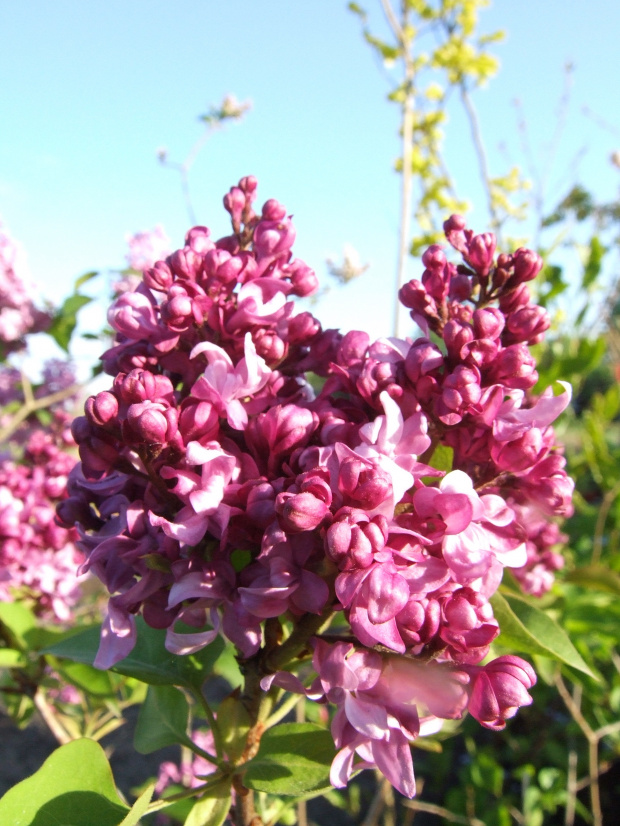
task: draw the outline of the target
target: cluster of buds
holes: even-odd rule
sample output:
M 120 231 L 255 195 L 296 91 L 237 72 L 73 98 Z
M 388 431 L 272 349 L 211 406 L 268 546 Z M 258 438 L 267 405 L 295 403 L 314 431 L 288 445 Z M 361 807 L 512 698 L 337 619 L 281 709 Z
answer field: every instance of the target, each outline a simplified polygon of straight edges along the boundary
M 67 622 L 71 617 L 71 610 L 81 595 L 80 584 L 75 577 L 76 568 L 84 561 L 84 556 L 76 547 L 77 532 L 74 528 L 60 527 L 56 521 L 56 507 L 65 497 L 68 476 L 77 461 L 67 448 L 74 445 L 62 412 L 56 412 L 55 426 L 46 431 L 40 429 L 30 432 L 21 463 L 5 457 L 0 463 L 0 600 L 10 602 L 17 598 L 30 604 L 37 615 L 52 621 Z
M 24 338 L 27 334 L 36 333 L 46 330 L 52 321 L 49 313 L 38 310 L 35 306 L 20 270 L 20 250 L 0 223 L 0 355 L 22 349 L 25 345 Z
M 535 677 L 530 665 L 511 655 L 480 666 L 499 630 L 490 602 L 506 566 L 518 571 L 545 565 L 547 546 L 532 541 L 525 522 L 569 513 L 572 488 L 550 424 L 570 401 L 570 389 L 531 396 L 537 375 L 527 344 L 539 341 L 549 322 L 545 312 L 531 303 L 527 283 L 540 270 L 540 258 L 526 249 L 496 258 L 493 235 L 475 236 L 456 215 L 446 222 L 447 241 L 462 254 L 463 263 L 454 267 L 438 245 L 424 253 L 422 280 L 407 283 L 400 296 L 425 335 L 415 340 L 383 339 L 372 343 L 365 333 L 324 330 L 310 312 L 295 313 L 291 296 L 308 296 L 318 287 L 314 272 L 291 254 L 295 231 L 285 208 L 273 199 L 254 212 L 256 180 L 248 176 L 224 197 L 233 233 L 214 242 L 205 226 L 189 230 L 184 247 L 146 270 L 140 287 L 117 298 L 107 316 L 118 337 L 102 359 L 114 379 L 111 388 L 90 398 L 73 429 L 82 460 L 69 477 L 69 496 L 58 510 L 63 524 L 78 527 L 85 564 L 108 587 L 110 597 L 96 664 L 105 669 L 127 655 L 135 643 L 137 613 L 151 626 L 167 630 L 167 649 L 176 654 L 192 653 L 222 634 L 238 648 L 241 659 L 261 658 L 264 691 L 276 685 L 337 706 L 331 729 L 338 749 L 331 781 L 341 787 L 356 769 L 375 765 L 406 796 L 415 793 L 410 741 L 467 710 L 485 726 L 498 730 L 530 697 Z M 311 617 L 336 617 L 336 635 L 313 636 L 315 682 L 308 690 L 291 672 L 270 668 L 265 625 L 286 619 L 299 629 Z M 325 379 L 317 394 L 308 380 L 309 372 Z M 427 337 L 431 332 L 445 343 L 445 352 Z

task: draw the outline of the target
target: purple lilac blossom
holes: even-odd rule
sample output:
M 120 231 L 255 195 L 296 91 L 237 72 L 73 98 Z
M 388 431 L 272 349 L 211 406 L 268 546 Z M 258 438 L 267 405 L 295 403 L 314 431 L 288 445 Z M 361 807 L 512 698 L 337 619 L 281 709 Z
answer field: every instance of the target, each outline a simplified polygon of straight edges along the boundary
M 551 424 L 570 402 L 570 386 L 533 396 L 537 373 L 527 345 L 539 341 L 549 323 L 545 312 L 531 304 L 527 283 L 541 267 L 539 256 L 526 250 L 496 257 L 494 235 L 475 235 L 458 215 L 445 222 L 446 237 L 464 261 L 456 267 L 436 244 L 423 255 L 424 273 L 401 288 L 400 298 L 424 334 L 419 338 L 370 340 L 364 332 L 327 330 L 307 311 L 296 313 L 293 298 L 311 295 L 318 283 L 310 267 L 292 256 L 295 230 L 285 208 L 272 199 L 255 212 L 256 180 L 247 176 L 224 198 L 233 233 L 215 241 L 206 227 L 192 228 L 183 247 L 145 270 L 141 285 L 117 298 L 107 315 L 117 337 L 102 358 L 113 385 L 87 400 L 85 414 L 72 425 L 82 460 L 69 479 L 69 496 L 59 511 L 63 524 L 76 527 L 85 564 L 106 586 L 111 596 L 96 664 L 106 668 L 128 655 L 136 641 L 135 615 L 167 633 L 167 649 L 179 655 L 194 652 L 223 634 L 246 659 L 261 654 L 262 621 L 285 616 L 291 621 L 324 613 L 337 615 L 347 643 L 324 636 L 313 640 L 315 681 L 309 690 L 289 671 L 266 674 L 262 688 L 278 685 L 336 707 L 331 729 L 338 750 L 331 781 L 341 787 L 356 769 L 374 765 L 406 796 L 416 792 L 409 742 L 469 710 L 485 726 L 500 729 L 518 706 L 528 704 L 535 676 L 529 665 L 515 656 L 481 665 L 500 630 L 489 601 L 509 566 L 531 594 L 546 590 L 559 563 L 547 549 L 560 535 L 551 526 L 538 546 L 528 526 L 533 514 L 545 525 L 571 512 L 572 486 Z M 428 339 L 430 332 L 444 341 L 445 353 Z M 309 372 L 320 378 L 318 393 L 308 381 Z M 451 470 L 445 470 L 445 452 L 452 455 Z M 181 620 L 192 632 L 177 630 Z

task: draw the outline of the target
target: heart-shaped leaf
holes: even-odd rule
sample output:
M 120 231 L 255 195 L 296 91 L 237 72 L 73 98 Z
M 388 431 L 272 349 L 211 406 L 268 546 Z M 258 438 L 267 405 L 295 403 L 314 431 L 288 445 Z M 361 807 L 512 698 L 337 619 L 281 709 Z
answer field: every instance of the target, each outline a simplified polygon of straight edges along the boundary
M 12 826 L 83 826 L 118 826 L 129 810 L 117 793 L 110 767 L 103 750 L 99 744 L 89 739 L 79 739 L 62 746 L 51 755 L 37 772 L 8 791 L 0 801 L 0 823 Z

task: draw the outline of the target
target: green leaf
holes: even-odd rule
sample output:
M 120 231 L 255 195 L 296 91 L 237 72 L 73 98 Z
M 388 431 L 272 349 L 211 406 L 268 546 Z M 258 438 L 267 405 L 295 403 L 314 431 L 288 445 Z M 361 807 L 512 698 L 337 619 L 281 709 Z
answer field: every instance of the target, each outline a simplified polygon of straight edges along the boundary
M 262 737 L 258 756 L 248 764 L 243 783 L 249 788 L 277 795 L 301 795 L 308 792 L 331 788 L 329 781 L 329 772 L 331 763 L 335 755 L 335 748 L 330 732 L 317 725 L 309 723 L 291 723 L 281 725 L 267 731 Z
M 572 643 L 563 629 L 543 611 L 533 606 L 517 595 L 496 593 L 491 598 L 494 614 L 499 624 L 501 632 L 498 642 L 503 645 L 523 652 L 551 657 L 591 676 L 596 678 Z
M 233 689 L 243 685 L 243 679 L 235 653 L 234 645 L 227 643 L 213 665 L 213 673 L 226 679 Z
M 446 445 L 440 444 L 435 448 L 429 464 L 436 469 L 447 472 L 453 471 L 453 465 L 454 449 Z
M 77 324 L 77 313 L 84 306 L 92 301 L 92 298 L 75 293 L 67 298 L 57 313 L 47 331 L 62 349 L 68 352 L 71 338 Z
M 357 15 L 365 22 L 367 16 L 365 11 L 358 3 L 354 2 L 348 2 L 348 10 Z
M 166 632 L 147 625 L 142 618 L 137 617 L 137 642 L 131 653 L 110 669 L 117 673 L 136 678 L 151 685 L 175 685 L 200 687 L 207 677 L 213 673 L 215 662 L 226 647 L 224 642 L 219 636 L 208 646 L 192 655 L 182 656 L 172 654 L 165 649 Z M 94 626 L 79 634 L 71 637 L 47 648 L 44 652 L 76 661 L 92 665 L 99 647 L 100 633 L 100 626 Z
M 89 739 L 79 739 L 62 746 L 53 753 L 35 774 L 10 789 L 0 801 L 0 823 L 12 826 L 94 826 L 118 826 L 129 809 L 121 800 L 116 790 L 111 770 L 104 752 L 99 744 Z
M 97 669 L 84 663 L 74 662 L 64 664 L 57 669 L 61 675 L 69 682 L 75 686 L 95 696 L 109 696 L 114 694 L 114 688 L 108 672 Z
M 593 236 L 590 242 L 590 248 L 587 261 L 584 270 L 582 281 L 582 287 L 585 291 L 595 282 L 600 272 L 603 258 L 607 251 L 597 236 Z
M 37 623 L 34 614 L 20 602 L 13 602 L 11 603 L 0 603 L 0 622 L 4 626 L 7 638 L 10 638 L 12 647 L 22 650 L 26 650 L 30 649 L 33 639 L 33 634 L 36 630 Z
M 366 31 L 365 30 L 364 35 L 365 40 L 373 47 L 375 48 L 386 62 L 391 62 L 396 60 L 399 56 L 401 52 L 398 48 L 389 44 Z
M 175 744 L 194 745 L 187 734 L 189 715 L 189 707 L 185 695 L 179 690 L 171 686 L 159 685 L 149 687 L 145 702 L 141 707 L 134 736 L 134 747 L 140 754 L 148 754 L 166 746 Z
M 12 648 L 2 648 L 0 651 L 0 668 L 17 668 L 27 666 L 27 661 L 23 652 Z
M 611 593 L 620 596 L 620 574 L 604 566 L 591 565 L 576 569 L 566 574 L 564 580 L 581 586 Z
M 143 791 L 135 802 L 130 810 L 119 826 L 138 826 L 140 820 L 147 812 L 156 784 L 153 782 Z
M 216 785 L 209 790 L 206 797 L 202 798 L 195 803 L 184 823 L 184 826 L 222 826 L 231 809 L 231 793 L 230 780 L 228 780 Z
M 74 284 L 74 292 L 77 293 L 80 287 L 84 284 L 88 282 L 99 275 L 99 271 L 89 271 L 77 278 Z

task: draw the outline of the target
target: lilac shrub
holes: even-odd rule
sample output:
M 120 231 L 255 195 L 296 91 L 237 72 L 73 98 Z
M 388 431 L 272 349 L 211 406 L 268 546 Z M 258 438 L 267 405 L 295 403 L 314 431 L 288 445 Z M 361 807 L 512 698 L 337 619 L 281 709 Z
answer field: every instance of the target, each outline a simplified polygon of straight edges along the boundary
M 260 693 L 282 688 L 334 707 L 331 729 L 337 752 L 331 771 L 332 784 L 341 788 L 356 769 L 376 766 L 403 795 L 415 794 L 410 742 L 469 711 L 484 727 L 500 730 L 520 706 L 530 704 L 535 675 L 528 663 L 510 654 L 482 664 L 500 630 L 490 602 L 508 566 L 529 593 L 543 593 L 561 563 L 552 549 L 561 537 L 553 519 L 570 513 L 572 486 L 551 424 L 570 402 L 570 387 L 533 396 L 538 373 L 528 346 L 541 340 L 550 323 L 546 312 L 532 303 L 528 285 L 541 269 L 541 258 L 527 249 L 497 256 L 493 234 L 475 235 L 457 215 L 445 222 L 447 242 L 462 256 L 461 264 L 450 264 L 442 247 L 433 244 L 422 256 L 423 274 L 403 287 L 399 296 L 423 334 L 416 339 L 370 339 L 364 332 L 325 330 L 309 311 L 296 312 L 292 298 L 309 296 L 318 288 L 315 273 L 291 253 L 296 232 L 284 206 L 271 199 L 255 213 L 256 179 L 246 176 L 224 198 L 233 233 L 215 241 L 205 226 L 189 230 L 184 247 L 146 269 L 139 287 L 118 296 L 107 315 L 117 339 L 101 358 L 113 384 L 89 399 L 72 429 L 82 460 L 69 477 L 69 496 L 57 510 L 64 526 L 79 531 L 78 547 L 87 557 L 81 570 L 95 572 L 110 594 L 96 665 L 107 669 L 127 656 L 135 644 L 138 613 L 153 628 L 166 629 L 166 648 L 176 655 L 192 654 L 222 636 L 236 646 L 246 683 L 242 699 L 255 726 Z M 304 653 L 312 656 L 313 679 L 292 674 Z

